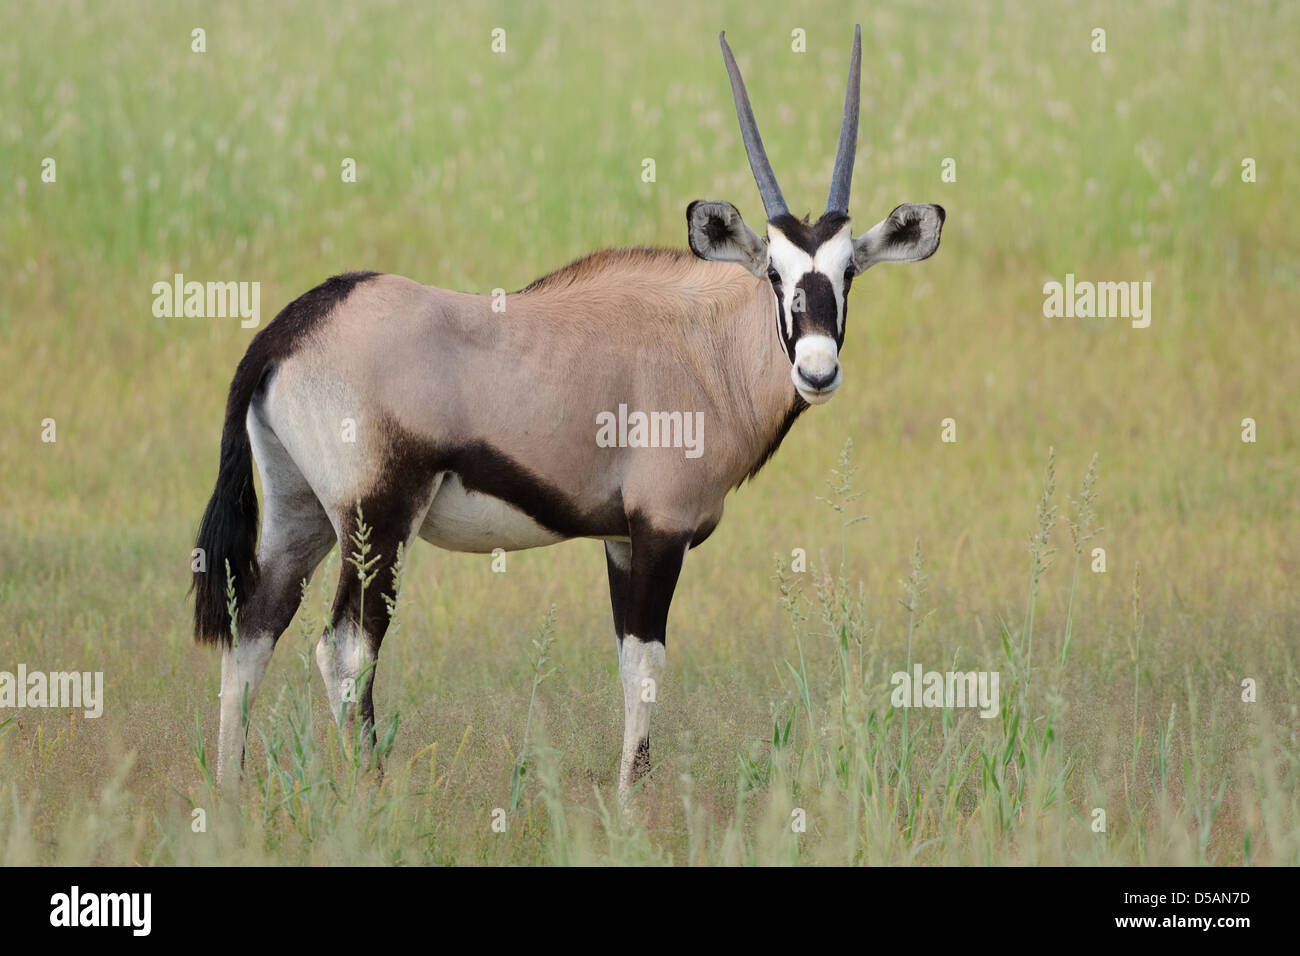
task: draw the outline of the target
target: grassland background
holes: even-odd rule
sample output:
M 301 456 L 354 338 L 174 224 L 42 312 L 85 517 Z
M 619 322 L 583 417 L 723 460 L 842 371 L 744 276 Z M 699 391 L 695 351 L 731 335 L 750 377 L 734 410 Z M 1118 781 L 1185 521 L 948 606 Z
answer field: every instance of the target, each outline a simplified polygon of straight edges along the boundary
M 0 669 L 103 670 L 107 705 L 99 721 L 59 711 L 0 713 L 0 855 L 3 862 L 1300 862 L 1296 636 L 1300 235 L 1296 223 L 1300 8 L 1284 2 L 709 4 L 128 3 L 0 5 Z M 654 735 L 655 770 L 638 823 L 601 812 L 614 787 L 622 713 L 600 545 L 586 541 L 510 556 L 507 574 L 491 574 L 488 558 L 414 549 L 397 631 L 383 646 L 375 701 L 381 720 L 401 712 L 385 783 L 351 778 L 334 745 L 314 672 L 312 763 L 297 794 L 252 782 L 241 809 L 216 807 L 195 756 L 194 721 L 214 746 L 218 659 L 192 646 L 186 592 L 193 534 L 213 481 L 226 387 L 252 333 L 234 320 L 153 318 L 151 284 L 167 277 L 260 281 L 264 324 L 287 301 L 335 272 L 368 267 L 470 292 L 514 287 L 603 245 L 685 245 L 683 208 L 694 198 L 727 198 L 761 224 L 715 39 L 724 26 L 743 66 L 773 164 L 796 211 L 820 209 L 834 151 L 852 23 L 864 30 L 862 125 L 851 213 L 862 230 L 902 201 L 939 201 L 949 212 L 939 255 L 921 265 L 875 269 L 853 286 L 841 393 L 803 417 L 763 475 L 730 499 L 726 521 L 687 562 L 670 619 L 668 669 Z M 817 499 L 847 437 L 854 441 L 861 521 L 847 533 L 846 573 L 861 602 L 851 628 L 867 652 L 860 679 L 876 712 L 906 654 L 902 580 L 918 538 L 929 578 L 911 653 L 929 668 L 1005 666 L 998 624 L 1025 618 L 1029 550 L 1047 448 L 1055 447 L 1062 505 L 1097 452 L 1108 573 L 1080 576 L 1053 760 L 1069 777 L 1010 812 L 979 775 L 936 781 L 927 769 L 966 767 L 944 741 L 998 750 L 1002 725 L 969 718 L 945 733 L 935 712 L 911 714 L 919 758 L 909 765 L 889 730 L 875 766 L 893 770 L 845 795 L 809 775 L 820 740 L 855 740 L 836 715 L 836 621 L 800 624 L 813 708 L 797 711 L 795 637 L 774 580 L 775 558 L 805 547 L 814 562 L 805 590 L 839 562 L 840 519 Z M 1041 285 L 1069 271 L 1084 279 L 1152 281 L 1153 323 L 1043 318 Z M 491 809 L 506 806 L 532 685 L 532 639 L 549 604 L 558 605 L 552 675 L 537 689 L 525 801 L 504 835 L 490 831 Z M 305 688 L 297 624 L 274 659 L 253 721 L 271 727 Z M 1042 580 L 1034 654 L 1059 658 L 1070 580 L 1068 550 Z M 775 768 L 754 790 L 737 784 L 740 755 Z M 771 753 L 772 725 L 797 712 L 788 759 Z M 1134 662 L 1133 571 L 1140 562 L 1142 636 Z M 811 807 L 808 833 L 790 835 L 789 807 Z M 207 834 L 190 831 L 194 805 L 213 813 Z M 1259 681 L 1259 703 L 1240 703 L 1242 678 Z M 357 159 L 358 183 L 340 183 L 342 157 Z M 57 184 L 39 181 L 43 157 L 57 158 Z M 265 774 L 264 747 L 255 731 L 249 762 Z M 507 29 L 508 53 L 490 52 L 492 28 Z M 790 52 L 792 28 L 807 30 L 807 54 Z M 957 420 L 957 444 L 939 442 L 944 417 Z M 1092 808 L 1107 808 L 1107 833 L 1091 832 Z M 940 182 L 942 158 L 957 159 L 957 182 Z M 190 29 L 202 26 L 208 52 L 190 52 Z M 1088 49 L 1096 26 L 1107 29 L 1107 53 Z M 1246 416 L 1258 422 L 1258 443 L 1239 440 Z M 1257 159 L 1258 182 L 1240 181 L 1245 156 Z M 57 443 L 40 442 L 45 417 L 57 419 Z M 641 182 L 642 158 L 656 159 L 657 182 Z M 942 796 L 919 814 L 916 793 Z

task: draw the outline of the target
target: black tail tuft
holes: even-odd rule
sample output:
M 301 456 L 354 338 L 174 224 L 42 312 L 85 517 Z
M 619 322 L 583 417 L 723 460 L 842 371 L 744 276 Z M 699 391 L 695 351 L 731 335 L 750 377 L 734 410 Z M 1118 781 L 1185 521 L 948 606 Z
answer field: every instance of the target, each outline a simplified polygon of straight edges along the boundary
M 215 488 L 201 520 L 196 546 L 201 552 L 203 570 L 193 572 L 195 600 L 194 637 L 198 643 L 229 645 L 232 641 L 227 590 L 227 562 L 232 576 L 237 609 L 244 608 L 257 583 L 258 573 L 256 554 L 258 507 L 253 480 L 253 464 L 250 442 L 245 425 L 247 410 L 264 368 L 250 368 L 247 355 L 236 373 L 229 395 L 221 442 L 219 470 Z

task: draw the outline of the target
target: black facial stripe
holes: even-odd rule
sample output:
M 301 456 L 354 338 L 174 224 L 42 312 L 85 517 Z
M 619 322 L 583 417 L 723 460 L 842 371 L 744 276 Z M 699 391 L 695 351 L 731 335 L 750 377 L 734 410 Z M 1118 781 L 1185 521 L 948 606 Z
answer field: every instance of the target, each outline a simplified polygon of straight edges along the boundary
M 791 363 L 793 364 L 795 354 L 794 347 L 795 335 L 786 336 L 785 307 L 779 284 L 778 282 L 774 287 L 776 291 L 777 317 L 777 327 L 778 337 Z
M 775 227 L 794 245 L 810 256 L 814 255 L 819 247 L 838 233 L 848 221 L 848 217 L 840 213 L 827 213 L 815 224 L 809 225 L 786 213 L 771 220 L 770 224 Z
M 828 277 L 819 273 L 806 273 L 798 282 L 796 288 L 803 291 L 805 310 L 801 316 L 798 331 L 800 335 L 816 332 L 824 333 L 839 342 L 840 338 L 837 322 L 837 308 L 838 304 L 834 289 Z
M 842 348 L 847 329 L 847 309 L 848 297 L 854 275 L 853 276 L 851 269 L 845 275 L 843 287 L 842 312 L 841 312 L 843 319 L 840 325 L 836 338 L 838 347 Z

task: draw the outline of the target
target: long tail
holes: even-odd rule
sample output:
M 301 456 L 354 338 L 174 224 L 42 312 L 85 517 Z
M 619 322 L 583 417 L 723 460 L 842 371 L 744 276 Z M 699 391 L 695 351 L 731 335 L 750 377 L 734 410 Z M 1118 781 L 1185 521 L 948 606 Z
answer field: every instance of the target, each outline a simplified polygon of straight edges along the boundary
M 199 643 L 228 646 L 232 641 L 227 589 L 227 563 L 232 577 L 237 608 L 243 608 L 256 587 L 258 576 L 256 553 L 258 506 L 253 480 L 253 463 L 250 442 L 245 423 L 248 407 L 267 367 L 253 356 L 256 350 L 251 350 L 238 367 L 230 388 L 221 440 L 219 470 L 215 488 L 203 514 L 195 546 L 201 550 L 201 569 L 193 573 L 193 590 L 195 594 L 194 638 Z

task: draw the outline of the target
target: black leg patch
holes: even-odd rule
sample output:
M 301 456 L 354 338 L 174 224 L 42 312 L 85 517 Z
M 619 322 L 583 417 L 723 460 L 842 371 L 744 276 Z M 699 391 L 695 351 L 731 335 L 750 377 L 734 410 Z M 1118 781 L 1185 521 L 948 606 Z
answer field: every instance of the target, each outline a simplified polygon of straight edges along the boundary
M 652 528 L 646 519 L 634 514 L 631 518 L 631 566 L 624 634 L 634 635 L 644 641 L 665 642 L 667 616 L 686 549 L 694 537 L 694 529 L 685 531 L 662 531 Z
M 616 635 L 621 641 L 625 633 L 630 576 L 630 570 L 617 564 L 610 552 L 610 545 L 606 544 L 606 553 L 612 615 Z
M 648 774 L 651 768 L 649 738 L 643 738 L 638 745 L 635 758 L 631 772 L 631 781 L 634 783 Z

